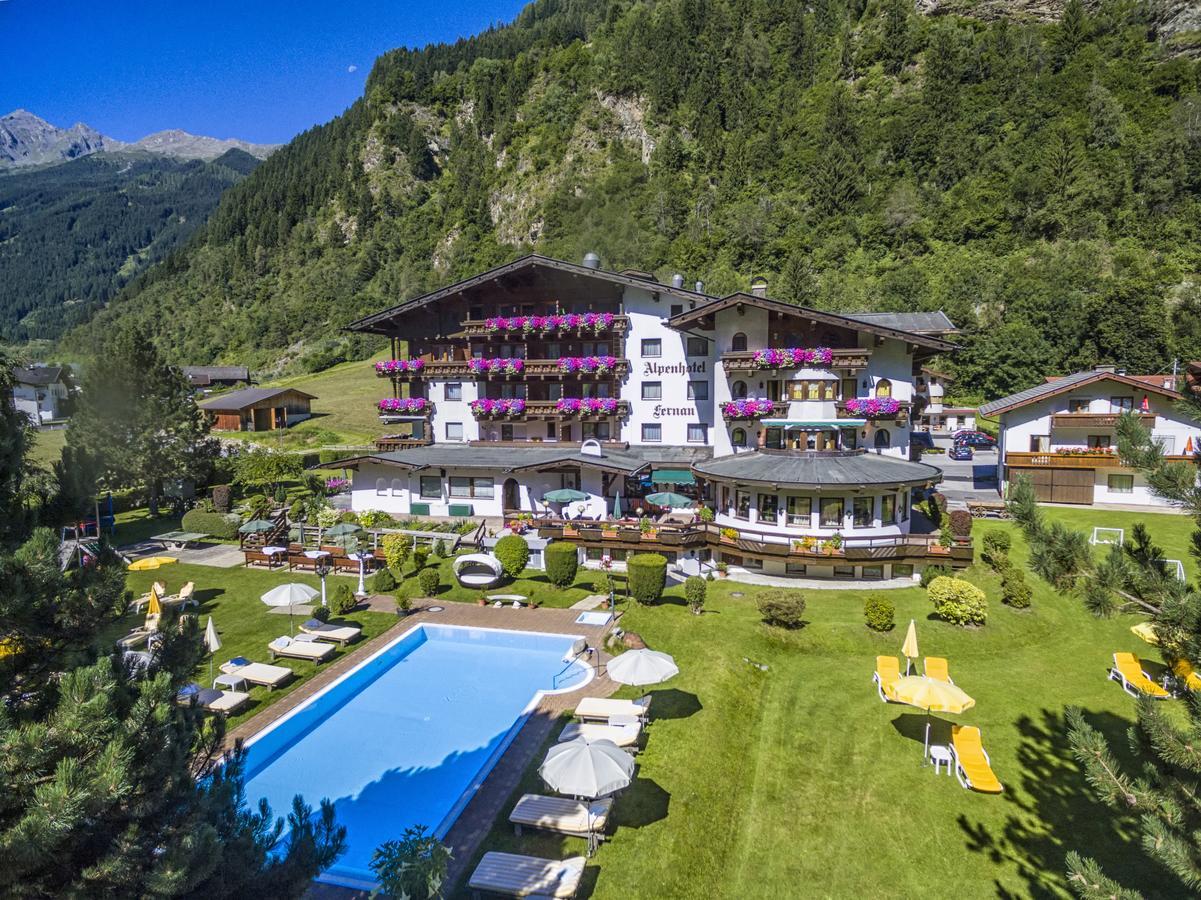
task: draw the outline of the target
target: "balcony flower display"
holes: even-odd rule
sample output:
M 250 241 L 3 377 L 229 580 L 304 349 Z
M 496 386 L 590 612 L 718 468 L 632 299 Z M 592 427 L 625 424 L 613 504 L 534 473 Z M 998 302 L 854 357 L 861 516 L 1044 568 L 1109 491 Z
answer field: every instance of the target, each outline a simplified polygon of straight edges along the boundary
M 606 374 L 614 370 L 617 363 L 617 358 L 612 356 L 589 356 L 587 357 L 561 357 L 558 362 L 560 371 L 569 374 L 586 373 Z
M 573 415 L 581 413 L 588 414 L 611 414 L 617 412 L 618 402 L 615 398 L 561 398 L 556 403 L 556 412 L 566 415 Z
M 808 365 L 829 366 L 832 362 L 833 356 L 830 348 L 820 347 L 816 348 L 789 348 L 765 349 L 756 351 L 753 358 L 756 365 L 760 368 L 777 369 L 798 367 Z
M 1115 448 L 1111 447 L 1060 447 L 1054 451 L 1056 455 L 1065 456 L 1086 456 L 1109 455 L 1115 455 Z
M 753 419 L 772 413 L 774 409 L 773 401 L 758 399 L 741 399 L 724 402 L 720 404 L 721 413 L 725 419 Z
M 611 313 L 587 313 L 585 314 L 555 314 L 544 316 L 491 317 L 485 320 L 485 330 L 491 334 L 519 332 L 526 334 L 588 331 L 597 334 L 612 328 L 616 317 Z
M 469 369 L 476 375 L 516 375 L 524 371 L 525 363 L 521 358 L 478 358 L 469 361 Z
M 418 359 L 399 359 L 379 361 L 375 363 L 376 374 L 383 375 L 406 374 L 415 374 L 421 372 L 425 365 L 425 360 Z
M 350 483 L 348 479 L 337 477 L 329 477 L 325 483 L 325 490 L 326 494 L 332 496 L 343 492 L 349 489 Z
M 846 410 L 851 413 L 862 415 L 866 418 L 882 418 L 896 415 L 900 409 L 898 401 L 892 398 L 851 398 L 846 401 Z
M 479 418 L 498 417 L 518 415 L 525 411 L 526 403 L 524 399 L 478 399 L 470 402 L 470 407 L 473 415 Z
M 378 401 L 378 408 L 381 413 L 391 413 L 422 414 L 428 411 L 430 404 L 426 398 L 386 398 Z

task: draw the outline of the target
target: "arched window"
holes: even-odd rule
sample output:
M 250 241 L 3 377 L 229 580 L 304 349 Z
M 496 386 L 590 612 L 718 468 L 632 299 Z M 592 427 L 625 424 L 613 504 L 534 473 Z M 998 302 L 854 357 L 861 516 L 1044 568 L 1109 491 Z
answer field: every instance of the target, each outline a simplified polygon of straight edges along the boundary
M 737 427 L 732 430 L 731 435 L 731 442 L 734 447 L 739 448 L 745 448 L 747 445 L 747 432 L 745 428 Z
M 881 428 L 876 431 L 874 441 L 875 448 L 882 449 L 890 447 L 890 434 L 888 429 Z
M 732 395 L 733 399 L 739 400 L 747 398 L 747 386 L 745 382 L 737 381 L 732 385 Z
M 398 478 L 391 479 L 391 495 L 394 497 L 402 496 L 405 486 L 403 481 Z
M 733 335 L 731 341 L 731 352 L 746 351 L 748 343 L 746 334 L 740 332 Z
M 381 477 L 376 480 L 376 493 L 380 496 L 387 496 L 388 484 L 387 479 Z
M 887 379 L 881 379 L 876 383 L 875 390 L 875 396 L 878 398 L 891 398 L 892 394 L 892 390 L 891 381 Z

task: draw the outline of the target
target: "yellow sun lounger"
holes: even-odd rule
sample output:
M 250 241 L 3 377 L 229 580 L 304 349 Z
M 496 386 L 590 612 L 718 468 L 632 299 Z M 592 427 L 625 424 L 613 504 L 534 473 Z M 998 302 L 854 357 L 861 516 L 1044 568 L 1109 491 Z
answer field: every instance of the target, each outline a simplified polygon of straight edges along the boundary
M 1136 697 L 1145 696 L 1157 699 L 1166 699 L 1170 697 L 1170 693 L 1152 680 L 1142 668 L 1139 660 L 1132 653 L 1120 652 L 1113 655 L 1114 665 L 1110 670 L 1109 676 L 1111 680 L 1119 681 L 1126 692 Z
M 1189 691 L 1201 691 L 1201 678 L 1188 661 L 1184 659 L 1180 659 L 1174 664 L 1173 671 L 1176 676 L 1184 685 Z
M 880 697 L 883 702 L 896 699 L 892 696 L 893 687 L 900 677 L 899 663 L 896 657 L 890 656 L 876 656 L 876 669 L 873 675 L 873 681 L 877 686 Z
M 923 670 L 926 677 L 952 684 L 954 683 L 949 674 L 949 664 L 947 659 L 939 657 L 925 657 L 923 666 Z
M 990 758 L 983 747 L 979 728 L 972 726 L 953 726 L 951 751 L 955 762 L 957 779 L 964 788 L 986 793 L 1002 793 L 1003 787 L 992 770 Z

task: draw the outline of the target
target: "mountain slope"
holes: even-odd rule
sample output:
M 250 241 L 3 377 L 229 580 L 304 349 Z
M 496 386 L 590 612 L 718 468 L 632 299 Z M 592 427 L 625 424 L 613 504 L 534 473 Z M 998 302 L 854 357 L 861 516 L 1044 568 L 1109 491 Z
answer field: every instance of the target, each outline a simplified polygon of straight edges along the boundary
M 253 170 L 259 161 L 240 150 L 231 150 L 214 162 L 187 161 L 144 153 L 98 153 L 55 166 L 16 171 L 0 177 L 0 340 L 17 341 L 33 338 L 53 338 L 89 317 L 131 279 L 188 238 L 203 223 L 225 190 Z
M 270 144 L 257 144 L 232 138 L 222 139 L 194 135 L 178 129 L 173 129 L 153 133 L 129 145 L 131 149 L 138 149 L 153 153 L 185 159 L 214 160 L 230 150 L 238 150 L 262 160 L 270 155 L 280 145 Z
M 766 276 L 771 295 L 830 309 L 945 309 L 963 328 L 967 351 L 956 358 L 961 391 L 994 393 L 1047 373 L 1106 360 L 1154 372 L 1176 354 L 1201 356 L 1201 241 L 1201 104 L 1197 63 L 1166 50 L 1145 6 L 1103 2 L 1094 14 L 1070 0 L 1058 24 L 916 16 L 907 0 L 822 0 L 810 7 L 737 0 L 660 0 L 654 3 L 540 0 L 511 24 L 452 45 L 393 51 L 377 60 L 364 96 L 342 116 L 297 138 L 226 195 L 207 226 L 184 250 L 131 285 L 93 327 L 128 318 L 148 324 L 164 347 L 193 359 L 236 359 L 261 369 L 310 370 L 373 350 L 369 341 L 340 335 L 337 328 L 363 313 L 532 250 L 573 259 L 595 249 L 609 267 L 683 274 L 717 292 L 746 287 L 752 275 Z M 86 347 L 87 329 L 71 339 Z

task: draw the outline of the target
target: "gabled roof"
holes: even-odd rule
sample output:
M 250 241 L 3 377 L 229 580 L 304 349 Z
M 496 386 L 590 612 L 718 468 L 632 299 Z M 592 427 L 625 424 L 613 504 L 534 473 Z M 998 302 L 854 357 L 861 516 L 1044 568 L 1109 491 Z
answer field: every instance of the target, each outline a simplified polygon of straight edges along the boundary
M 939 336 L 958 332 L 958 330 L 942 310 L 930 312 L 869 312 L 847 313 L 846 316 L 860 322 L 893 328 L 900 331 Z
M 1006 397 L 984 404 L 978 409 L 981 415 L 992 417 L 1048 398 L 1103 381 L 1112 381 L 1134 389 L 1154 393 L 1176 400 L 1183 396 L 1176 391 L 1143 381 L 1138 378 L 1109 371 L 1089 370 L 1068 375 L 1052 381 L 1044 382 Z
M 473 288 L 495 279 L 527 269 L 541 268 L 599 280 L 616 285 L 637 287 L 695 302 L 703 302 L 713 299 L 710 295 L 650 280 L 644 273 L 615 272 L 554 259 L 536 254 L 530 254 L 514 261 L 488 270 L 472 277 L 422 295 L 350 323 L 344 330 L 385 334 L 392 334 L 386 323 L 401 314 Z
M 247 388 L 226 393 L 200 402 L 198 406 L 203 409 L 220 411 L 245 409 L 259 402 L 289 393 L 293 393 L 310 400 L 317 399 L 315 396 L 291 387 L 276 387 L 274 388 Z
M 214 381 L 237 381 L 250 382 L 250 373 L 248 367 L 240 366 L 182 366 L 182 372 L 193 385 L 203 385 L 210 384 Z
M 844 314 L 828 312 L 742 292 L 738 292 L 720 299 L 716 299 L 673 317 L 667 321 L 672 328 L 682 328 L 702 318 L 724 309 L 745 305 L 807 318 L 825 324 L 866 332 L 915 344 L 939 351 L 952 351 L 958 349 L 957 345 L 932 335 L 902 329 L 879 323 L 867 321 L 861 317 L 869 314 Z M 951 324 L 944 314 L 938 313 L 946 324 Z
M 60 382 L 64 370 L 63 366 L 33 366 L 29 367 L 15 366 L 12 371 L 14 380 L 20 384 L 35 386 L 44 386 Z

